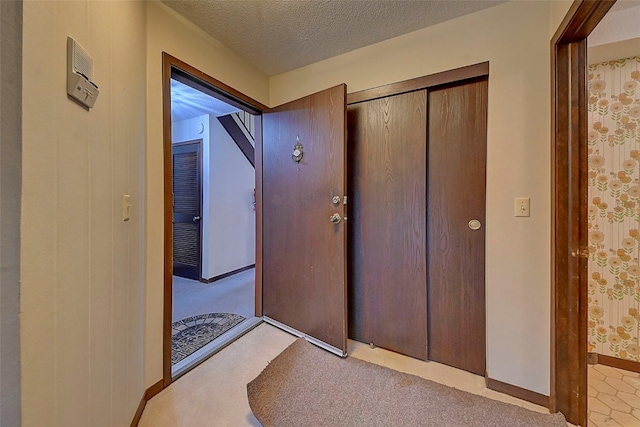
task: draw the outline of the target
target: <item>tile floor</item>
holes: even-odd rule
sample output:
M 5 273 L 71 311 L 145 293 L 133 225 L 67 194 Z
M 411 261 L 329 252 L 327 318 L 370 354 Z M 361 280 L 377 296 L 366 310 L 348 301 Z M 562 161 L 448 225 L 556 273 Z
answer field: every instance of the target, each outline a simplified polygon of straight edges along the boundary
M 640 427 L 640 374 L 602 365 L 588 365 L 588 391 L 589 427 L 621 426 L 626 427 Z
M 209 426 L 222 427 L 259 426 L 248 405 L 246 394 L 246 384 L 258 375 L 267 364 L 295 340 L 295 337 L 272 326 L 263 323 L 179 379 L 148 402 L 140 422 L 139 427 L 174 427 Z M 484 378 L 433 362 L 424 362 L 379 348 L 371 349 L 368 345 L 349 340 L 349 356 L 412 374 L 477 394 L 528 408 L 540 412 L 547 412 L 547 409 L 488 389 L 484 386 Z

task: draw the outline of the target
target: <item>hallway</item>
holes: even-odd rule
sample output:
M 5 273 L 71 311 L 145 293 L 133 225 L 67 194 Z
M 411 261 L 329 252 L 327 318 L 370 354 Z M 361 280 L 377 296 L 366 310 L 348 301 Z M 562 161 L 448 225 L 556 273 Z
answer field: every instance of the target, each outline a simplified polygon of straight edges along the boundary
M 254 317 L 255 291 L 255 267 L 212 283 L 205 283 L 176 276 L 173 276 L 173 310 L 172 321 L 175 322 L 194 315 L 217 312 L 224 312 L 238 314 L 248 319 Z

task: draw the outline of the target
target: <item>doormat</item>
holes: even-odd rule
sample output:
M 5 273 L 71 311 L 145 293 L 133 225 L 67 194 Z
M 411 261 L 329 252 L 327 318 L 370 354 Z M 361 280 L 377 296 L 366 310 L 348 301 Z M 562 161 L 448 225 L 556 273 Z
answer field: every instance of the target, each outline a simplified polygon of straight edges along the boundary
M 227 313 L 209 313 L 186 318 L 176 322 L 172 323 L 172 365 L 174 365 L 214 340 L 240 323 L 246 318 L 237 314 Z
M 458 427 L 568 427 L 562 414 L 538 413 L 518 406 L 493 400 L 486 397 L 469 393 L 412 375 L 396 371 L 350 357 L 343 359 L 318 348 L 302 339 L 298 339 L 268 364 L 259 376 L 247 385 L 249 406 L 263 427 L 286 427 L 309 426 L 319 427 L 350 426 L 384 427 L 393 426 Z

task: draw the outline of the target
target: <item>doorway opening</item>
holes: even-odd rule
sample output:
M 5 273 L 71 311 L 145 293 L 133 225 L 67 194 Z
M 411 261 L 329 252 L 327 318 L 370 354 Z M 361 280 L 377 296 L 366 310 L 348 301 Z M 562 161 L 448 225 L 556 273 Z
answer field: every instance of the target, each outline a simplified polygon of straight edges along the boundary
M 587 113 L 588 103 L 587 38 L 615 2 L 608 0 L 583 1 L 575 0 L 551 41 L 552 83 L 552 250 L 551 388 L 549 407 L 552 412 L 561 411 L 569 423 L 587 426 L 587 359 L 588 253 L 588 201 L 587 192 L 588 174 Z
M 250 330 L 261 322 L 260 285 L 256 272 L 257 256 L 257 223 L 256 212 L 257 192 L 255 162 L 256 143 L 261 141 L 260 109 L 210 79 L 203 79 L 198 71 L 165 54 L 164 72 L 165 226 L 164 386 L 168 384 Z
M 640 391 L 640 347 L 639 342 L 640 276 L 640 225 L 638 192 L 640 181 L 640 63 L 640 31 L 635 24 L 640 18 L 640 2 L 616 2 L 587 38 L 587 80 L 588 84 L 587 129 L 588 180 L 587 185 L 588 268 L 587 301 L 587 355 L 588 423 L 598 425 L 618 423 L 622 425 L 638 425 L 640 420 L 635 407 L 638 403 L 630 398 Z

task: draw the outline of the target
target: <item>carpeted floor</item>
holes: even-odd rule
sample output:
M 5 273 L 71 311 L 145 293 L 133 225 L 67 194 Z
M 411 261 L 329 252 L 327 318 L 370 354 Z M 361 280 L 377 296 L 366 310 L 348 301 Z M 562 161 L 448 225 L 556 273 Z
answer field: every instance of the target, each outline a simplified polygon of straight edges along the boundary
M 238 314 L 227 313 L 209 313 L 190 317 L 173 323 L 172 326 L 172 365 L 174 365 L 209 343 L 246 319 Z
M 247 385 L 249 404 L 254 414 L 264 427 L 276 426 L 280 427 L 305 425 L 320 426 L 411 426 L 517 427 L 567 426 L 562 414 L 544 414 L 531 411 L 524 408 L 475 395 L 414 376 L 352 358 L 342 359 L 316 347 L 302 339 L 298 339 L 270 363 L 259 376 Z

